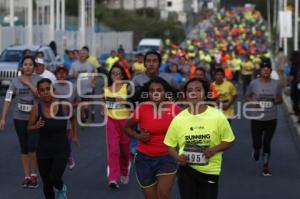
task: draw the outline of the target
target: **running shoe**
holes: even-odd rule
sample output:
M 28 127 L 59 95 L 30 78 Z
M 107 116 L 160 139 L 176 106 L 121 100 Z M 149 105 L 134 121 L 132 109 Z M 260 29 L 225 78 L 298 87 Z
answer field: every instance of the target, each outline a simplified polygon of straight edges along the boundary
M 120 182 L 125 185 L 126 184 L 130 183 L 129 182 L 129 176 L 121 176 L 120 178 Z
M 264 164 L 263 169 L 262 175 L 266 177 L 268 176 L 272 176 L 272 174 L 269 169 L 269 166 L 266 164 Z
M 35 189 L 39 187 L 37 176 L 31 176 L 29 181 L 28 188 Z
M 63 185 L 63 186 L 62 190 L 59 190 L 55 189 L 56 193 L 56 199 L 67 199 L 67 189 L 66 185 Z
M 116 190 L 119 189 L 119 186 L 117 182 L 115 181 L 110 181 L 109 183 L 109 187 L 112 189 Z
M 28 186 L 30 182 L 30 177 L 25 177 L 23 181 L 21 186 L 24 188 L 28 188 Z
M 71 171 L 75 166 L 76 164 L 75 163 L 73 159 L 74 158 L 69 158 L 68 163 L 68 167 Z

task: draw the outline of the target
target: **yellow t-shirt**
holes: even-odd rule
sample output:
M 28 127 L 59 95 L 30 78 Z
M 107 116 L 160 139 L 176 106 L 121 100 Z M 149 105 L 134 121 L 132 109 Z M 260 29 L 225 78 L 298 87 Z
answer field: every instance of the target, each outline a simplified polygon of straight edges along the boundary
M 132 70 L 136 73 L 140 73 L 145 72 L 146 68 L 145 69 L 144 63 L 135 62 L 132 67 Z
M 225 102 L 231 101 L 234 96 L 238 94 L 237 93 L 235 86 L 230 82 L 226 80 L 223 80 L 225 81 L 221 84 L 219 85 L 215 83 L 217 82 L 213 82 L 213 86 L 214 85 L 217 92 L 218 93 L 220 102 L 227 103 Z M 227 110 L 223 110 L 224 115 L 228 118 L 234 117 L 235 116 L 234 105 L 232 104 Z
M 112 67 L 119 59 L 118 57 L 109 57 L 106 61 L 106 63 L 108 70 L 109 71 Z
M 183 110 L 181 113 L 174 118 L 170 125 L 164 140 L 164 142 L 167 146 L 175 148 L 175 147 L 179 146 L 179 155 L 183 154 L 186 145 L 196 145 L 199 147 L 208 147 L 210 148 L 220 144 L 222 142 L 232 142 L 235 138 L 229 123 L 225 116 L 219 110 L 212 107 L 208 106 L 206 111 L 202 113 L 197 115 L 193 115 L 189 113 L 188 109 Z M 221 171 L 222 157 L 222 152 L 218 152 L 208 160 L 208 165 L 188 165 L 198 171 L 206 174 L 219 175 Z
M 241 74 L 244 75 L 252 75 L 254 73 L 255 67 L 253 63 L 249 61 L 247 62 L 242 62 L 241 69 Z
M 125 100 L 126 100 L 127 94 L 127 85 L 125 84 L 124 83 L 120 90 L 116 92 L 112 92 L 107 86 L 105 87 L 104 88 L 104 93 L 106 106 L 107 110 L 107 114 L 110 118 L 118 120 L 127 119 L 129 118 L 129 110 L 126 108 L 124 103 L 116 102 L 116 98 L 121 98 Z
M 87 61 L 92 64 L 95 68 L 99 68 L 101 66 L 98 61 L 96 57 L 94 56 L 89 56 L 88 60 Z

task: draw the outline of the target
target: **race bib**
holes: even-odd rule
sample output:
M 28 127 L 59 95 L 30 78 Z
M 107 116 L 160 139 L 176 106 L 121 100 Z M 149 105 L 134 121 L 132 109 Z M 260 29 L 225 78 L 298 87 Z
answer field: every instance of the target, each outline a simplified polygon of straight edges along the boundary
M 32 105 L 19 103 L 17 104 L 18 110 L 19 110 L 23 112 L 29 113 L 29 111 L 30 113 L 32 109 Z
M 5 98 L 5 101 L 10 102 L 12 101 L 13 93 L 13 91 L 11 90 L 7 90 Z
M 193 165 L 202 165 L 200 166 L 208 165 L 208 160 L 205 156 L 204 153 L 208 147 L 207 146 L 203 147 L 204 146 L 190 145 L 186 145 L 184 149 L 184 150 L 183 154 L 187 157 L 188 161 L 188 164 Z
M 125 108 L 124 105 L 125 104 L 121 104 L 118 102 L 110 101 L 106 101 L 106 108 L 109 109 L 120 109 Z
M 258 102 L 260 107 L 265 109 L 272 108 L 273 104 L 273 102 L 271 101 L 260 101 Z

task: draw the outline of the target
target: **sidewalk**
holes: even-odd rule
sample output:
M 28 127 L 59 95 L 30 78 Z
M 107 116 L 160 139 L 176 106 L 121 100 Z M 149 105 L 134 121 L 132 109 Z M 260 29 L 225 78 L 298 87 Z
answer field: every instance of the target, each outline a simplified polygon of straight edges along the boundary
M 294 133 L 295 137 L 299 142 L 300 143 L 300 123 L 298 123 L 298 116 L 297 116 L 294 114 L 293 113 L 292 102 L 290 96 L 286 95 L 284 91 L 282 93 L 283 100 L 283 104 L 288 114 L 289 118 L 290 126 L 295 130 Z M 299 146 L 298 146 L 300 150 L 300 144 Z

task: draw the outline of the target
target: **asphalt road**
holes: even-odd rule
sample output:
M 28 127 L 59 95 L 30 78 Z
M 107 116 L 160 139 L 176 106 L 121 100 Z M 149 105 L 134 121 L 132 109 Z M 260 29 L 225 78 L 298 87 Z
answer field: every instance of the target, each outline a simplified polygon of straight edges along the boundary
M 287 112 L 280 106 L 278 123 L 278 127 L 275 134 L 272 147 L 271 168 L 273 175 L 272 177 L 262 177 L 261 173 L 262 169 L 262 161 L 256 162 L 251 159 L 250 123 L 247 119 L 234 120 L 232 125 L 237 139 L 234 147 L 225 153 L 224 157 L 223 172 L 220 179 L 219 199 L 300 199 L 300 154 L 296 146 L 300 144 L 295 142 L 291 132 L 294 130 L 289 127 Z M 73 199 L 128 199 L 135 198 L 139 199 L 143 197 L 135 178 L 134 170 L 131 170 L 130 184 L 121 186 L 120 191 L 113 191 L 108 188 L 106 177 L 106 151 L 104 129 L 99 127 L 93 128 L 80 128 L 81 149 L 74 148 L 74 153 L 76 161 L 76 167 L 71 171 L 67 170 L 64 177 L 65 181 L 68 186 L 68 198 Z M 23 189 L 20 185 L 23 178 L 21 164 L 19 158 L 19 146 L 10 113 L 5 130 L 0 133 L 0 199 L 39 199 L 43 198 L 41 185 L 37 190 Z M 173 191 L 172 199 L 179 198 L 176 184 Z M 0 98 L 0 106 L 2 108 L 3 98 Z

